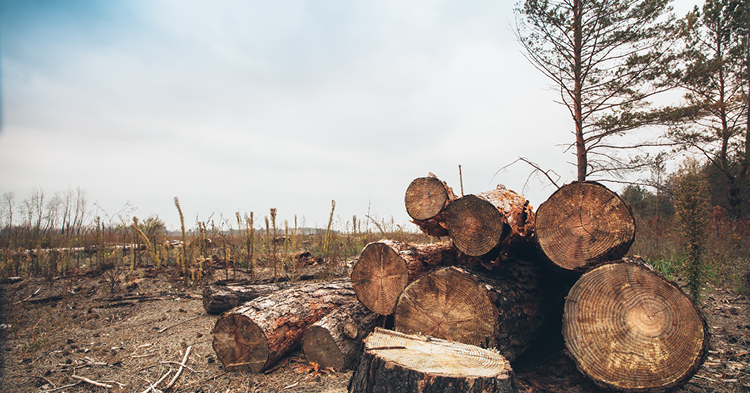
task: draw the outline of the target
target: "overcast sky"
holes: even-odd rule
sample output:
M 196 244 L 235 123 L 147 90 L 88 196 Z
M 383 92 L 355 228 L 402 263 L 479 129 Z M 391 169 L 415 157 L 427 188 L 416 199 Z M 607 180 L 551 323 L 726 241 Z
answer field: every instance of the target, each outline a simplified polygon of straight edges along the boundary
M 172 199 L 178 195 L 188 225 L 222 215 L 235 225 L 234 212 L 255 213 L 257 223 L 275 206 L 280 224 L 297 214 L 300 225 L 325 227 L 333 199 L 338 225 L 367 215 L 404 224 L 408 221 L 403 202 L 405 189 L 413 179 L 433 172 L 460 192 L 458 165 L 462 165 L 465 194 L 490 190 L 500 183 L 527 196 L 535 210 L 555 189 L 537 180 L 522 190 L 531 168 L 522 165 L 494 174 L 521 155 L 558 172 L 564 181 L 574 180 L 573 157 L 561 146 L 572 141 L 572 124 L 565 108 L 553 102 L 558 96 L 548 80 L 526 61 L 512 31 L 514 1 L 386 1 L 194 1 L 176 0 L 80 1 L 0 0 L 0 70 L 2 77 L 2 127 L 0 131 L 0 193 L 15 192 L 17 205 L 36 188 L 49 196 L 78 186 L 87 190 L 91 206 L 98 201 L 99 215 L 113 215 L 128 202 L 137 209 L 130 214 L 143 218 L 155 213 L 175 230 L 180 221 Z M 680 16 L 698 1 L 680 0 L 675 9 Z

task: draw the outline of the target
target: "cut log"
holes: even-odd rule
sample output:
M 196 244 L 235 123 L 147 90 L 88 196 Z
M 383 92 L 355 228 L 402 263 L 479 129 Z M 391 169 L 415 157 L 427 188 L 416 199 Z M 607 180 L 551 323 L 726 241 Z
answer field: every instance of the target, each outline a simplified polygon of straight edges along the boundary
M 445 219 L 449 234 L 456 248 L 471 256 L 489 256 L 491 260 L 487 267 L 496 266 L 504 260 L 512 257 L 513 249 L 523 243 L 529 243 L 534 237 L 535 215 L 527 200 L 522 196 L 506 188 L 502 185 L 498 185 L 495 190 L 472 195 L 467 195 L 456 200 L 445 209 Z
M 501 248 L 499 257 L 502 261 L 512 256 L 514 248 L 530 243 L 534 239 L 536 215 L 528 201 L 525 197 L 505 188 L 503 185 L 498 185 L 495 190 L 484 192 L 477 194 L 478 197 L 491 203 L 501 214 L 504 223 L 508 225 L 510 229 L 509 233 L 500 242 L 497 247 Z
M 326 283 L 307 284 L 275 292 L 269 295 L 257 298 L 234 309 L 220 317 L 213 329 L 213 347 L 217 355 L 227 370 L 248 370 L 252 372 L 259 372 L 273 364 L 299 346 L 305 330 L 336 308 L 353 300 L 354 292 L 348 281 L 334 281 Z
M 698 308 L 676 285 L 657 274 L 648 265 L 621 262 L 604 264 L 584 274 L 572 288 L 566 300 L 563 321 L 563 333 L 568 351 L 580 371 L 600 386 L 612 390 L 634 392 L 660 391 L 684 384 L 697 372 L 707 355 L 709 332 L 704 318 Z
M 203 306 L 205 311 L 210 314 L 220 314 L 256 298 L 270 294 L 277 291 L 291 287 L 293 284 L 279 284 L 231 285 L 209 285 L 203 288 Z
M 627 252 L 635 238 L 635 221 L 629 208 L 618 195 L 598 182 L 572 182 L 560 188 L 545 202 L 539 207 L 536 217 L 536 234 L 540 248 L 554 264 L 568 270 L 583 272 L 601 263 L 622 258 Z
M 381 315 L 392 315 L 399 296 L 408 283 L 413 281 L 422 275 L 437 268 L 455 265 L 466 265 L 476 263 L 475 259 L 459 254 L 451 243 L 412 244 L 389 240 L 383 240 L 366 245 L 352 270 L 352 284 L 359 300 L 369 309 Z
M 449 235 L 453 241 L 455 247 L 464 253 L 471 256 L 483 256 L 495 248 L 509 231 L 509 227 L 504 224 L 502 216 L 496 207 L 491 203 L 475 195 L 466 195 L 451 203 L 446 209 L 446 221 Z
M 534 263 L 518 260 L 510 260 L 491 272 L 479 266 L 463 268 L 451 267 L 440 269 L 423 276 L 408 286 L 400 296 L 394 315 L 394 329 L 401 332 L 423 334 L 486 348 L 497 348 L 504 357 L 512 361 L 530 346 L 537 337 L 544 322 L 548 304 L 546 288 L 541 269 Z
M 438 237 L 448 236 L 448 231 L 445 222 L 445 218 L 444 209 L 452 202 L 458 198 L 453 191 L 445 182 L 438 179 L 435 175 L 430 173 L 429 177 L 418 178 L 411 182 L 407 189 L 405 196 L 405 204 L 407 212 L 412 219 L 412 222 L 419 227 L 422 232 L 429 236 Z
M 337 308 L 325 317 L 308 328 L 303 335 L 302 347 L 307 360 L 318 364 L 324 368 L 329 367 L 339 371 L 353 368 L 362 353 L 362 340 L 373 331 L 379 318 L 378 314 L 369 310 L 360 302 L 355 299 L 348 304 Z
M 515 375 L 508 361 L 495 352 L 468 345 L 423 336 L 407 335 L 383 329 L 378 328 L 365 339 L 365 351 L 355 373 L 350 381 L 349 393 L 390 392 L 417 392 L 426 393 L 461 392 L 513 393 L 518 391 Z

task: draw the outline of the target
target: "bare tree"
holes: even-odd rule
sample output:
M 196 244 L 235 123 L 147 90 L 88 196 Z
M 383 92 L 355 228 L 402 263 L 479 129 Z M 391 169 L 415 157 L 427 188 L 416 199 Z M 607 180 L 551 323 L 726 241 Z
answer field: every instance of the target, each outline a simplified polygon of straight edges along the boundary
M 15 196 L 14 192 L 7 192 L 2 195 L 2 199 L 0 202 L 2 204 L 1 208 L 2 216 L 5 220 L 7 229 L 12 229 L 13 223 L 13 211 L 15 207 Z
M 76 187 L 76 192 L 72 226 L 71 226 L 75 234 L 81 234 L 83 229 L 84 223 L 89 213 L 88 214 L 87 207 L 88 209 L 87 191 L 80 187 Z

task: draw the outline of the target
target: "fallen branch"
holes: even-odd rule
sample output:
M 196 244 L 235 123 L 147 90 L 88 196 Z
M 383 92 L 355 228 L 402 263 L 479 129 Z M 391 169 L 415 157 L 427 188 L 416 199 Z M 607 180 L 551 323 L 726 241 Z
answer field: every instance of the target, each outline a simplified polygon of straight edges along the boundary
M 72 375 L 72 378 L 78 379 L 82 381 L 96 386 L 108 388 L 113 388 L 113 386 L 111 385 L 95 381 L 82 376 Z
M 166 385 L 165 389 L 168 389 L 172 387 L 181 374 L 186 365 L 192 346 L 188 346 L 186 350 L 185 354 L 178 370 L 170 382 Z
M 155 353 L 148 353 L 150 354 L 138 355 L 131 355 L 130 357 L 135 359 L 136 358 L 144 358 L 154 356 L 157 354 Z

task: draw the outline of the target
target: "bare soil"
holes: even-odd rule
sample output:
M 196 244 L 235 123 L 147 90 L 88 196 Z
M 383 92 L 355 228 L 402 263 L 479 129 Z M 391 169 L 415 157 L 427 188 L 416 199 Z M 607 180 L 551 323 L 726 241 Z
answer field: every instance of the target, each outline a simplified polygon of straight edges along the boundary
M 111 289 L 112 277 L 105 272 L 90 272 L 74 277 L 52 279 L 26 278 L 19 282 L 0 284 L 1 303 L 0 309 L 0 392 L 143 392 L 169 371 L 168 377 L 157 386 L 161 391 L 172 378 L 190 347 L 186 365 L 170 391 L 179 392 L 277 392 L 334 393 L 345 392 L 352 373 L 317 369 L 310 367 L 300 349 L 262 375 L 225 371 L 213 352 L 211 330 L 219 317 L 205 313 L 202 305 L 201 288 L 189 286 L 168 270 L 139 270 L 136 279 L 126 286 L 119 284 Z M 748 297 L 724 286 L 709 286 L 704 297 L 703 308 L 712 332 L 709 358 L 695 377 L 677 392 L 750 392 L 750 317 Z M 521 392 L 600 392 L 598 388 L 580 374 L 564 352 L 561 335 L 549 334 L 514 365 Z M 224 271 L 217 271 L 209 282 L 226 277 Z

